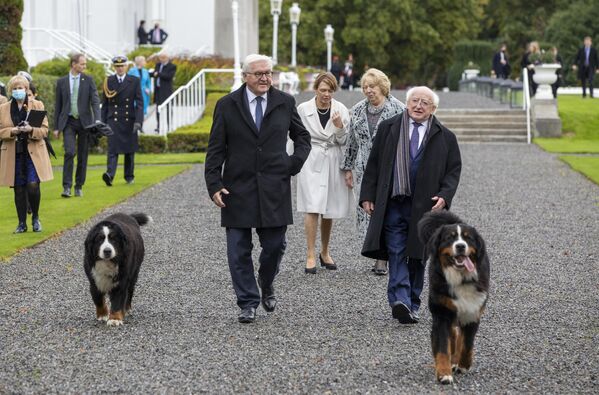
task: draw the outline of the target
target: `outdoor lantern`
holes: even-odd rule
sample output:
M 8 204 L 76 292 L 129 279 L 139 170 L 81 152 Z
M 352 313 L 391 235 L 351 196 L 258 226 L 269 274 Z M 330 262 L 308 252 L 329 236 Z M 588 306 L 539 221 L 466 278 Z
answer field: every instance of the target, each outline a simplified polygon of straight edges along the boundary
M 290 18 L 290 24 L 295 25 L 299 24 L 300 19 L 301 9 L 299 6 L 297 2 L 294 2 L 290 8 L 289 10 Z
M 334 33 L 334 28 L 329 24 L 328 23 L 324 30 L 325 40 L 327 42 L 331 42 L 333 41 Z
M 270 1 L 271 5 L 271 14 L 274 15 L 279 15 L 281 14 L 282 4 L 283 0 L 272 0 Z

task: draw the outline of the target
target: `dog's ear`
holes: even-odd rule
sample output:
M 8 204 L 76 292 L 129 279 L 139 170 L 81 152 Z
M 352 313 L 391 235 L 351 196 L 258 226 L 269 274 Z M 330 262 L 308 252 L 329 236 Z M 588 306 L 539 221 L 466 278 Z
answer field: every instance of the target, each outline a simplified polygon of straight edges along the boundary
M 432 233 L 426 246 L 427 255 L 433 259 L 438 259 L 438 253 L 439 253 L 438 249 L 441 241 L 442 233 L 445 227 L 446 226 L 440 226 Z
M 84 243 L 85 257 L 93 260 L 96 254 L 93 250 L 94 248 L 94 240 L 97 234 L 98 230 L 98 225 L 95 225 L 89 232 L 86 238 Z
M 486 245 L 484 239 L 483 239 L 475 228 L 472 228 L 473 236 L 474 239 L 476 244 L 477 251 L 476 255 L 476 259 L 477 263 L 481 261 L 486 254 Z

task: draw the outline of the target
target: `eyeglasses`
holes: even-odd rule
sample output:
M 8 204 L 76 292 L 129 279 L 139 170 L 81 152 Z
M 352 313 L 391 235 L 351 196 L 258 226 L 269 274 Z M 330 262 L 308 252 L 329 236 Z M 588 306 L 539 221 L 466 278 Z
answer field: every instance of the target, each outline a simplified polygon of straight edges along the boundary
M 258 79 L 261 79 L 262 77 L 271 78 L 272 76 L 272 71 L 268 71 L 266 72 L 262 72 L 248 73 L 244 73 L 247 75 L 251 75 Z
M 422 106 L 423 107 L 428 107 L 432 105 L 433 103 L 423 98 L 411 98 L 409 102 L 415 106 L 416 106 L 420 103 Z

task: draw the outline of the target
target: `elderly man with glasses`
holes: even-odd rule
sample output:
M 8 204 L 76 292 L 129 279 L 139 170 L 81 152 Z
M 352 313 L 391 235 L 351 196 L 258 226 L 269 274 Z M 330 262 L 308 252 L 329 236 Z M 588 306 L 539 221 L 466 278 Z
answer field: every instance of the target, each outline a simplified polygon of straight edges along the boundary
M 376 259 L 389 260 L 389 276 L 387 294 L 393 317 L 403 324 L 417 323 L 419 319 L 420 297 L 424 280 L 424 247 L 417 236 L 417 224 L 424 214 L 431 210 L 449 209 L 453 197 L 457 189 L 461 171 L 461 158 L 456 136 L 433 115 L 439 104 L 439 97 L 427 87 L 414 87 L 407 92 L 407 111 L 381 123 L 373 144 L 362 181 L 359 203 L 371 218 L 361 255 Z
M 244 84 L 237 90 L 219 100 L 215 108 L 205 165 L 205 177 L 209 196 L 221 212 L 221 226 L 226 227 L 227 255 L 233 285 L 241 311 L 237 320 L 242 323 L 250 323 L 255 321 L 257 307 L 260 303 L 268 313 L 274 311 L 277 303 L 273 286 L 286 246 L 285 233 L 288 225 L 293 224 L 290 177 L 299 172 L 311 149 L 311 139 L 298 114 L 293 97 L 272 87 L 272 60 L 267 56 L 252 54 L 245 59 L 243 67 Z M 252 259 L 252 228 L 256 229 L 262 249 L 259 259 L 258 284 L 256 281 Z M 294 142 L 294 152 L 291 156 L 286 153 L 287 136 Z

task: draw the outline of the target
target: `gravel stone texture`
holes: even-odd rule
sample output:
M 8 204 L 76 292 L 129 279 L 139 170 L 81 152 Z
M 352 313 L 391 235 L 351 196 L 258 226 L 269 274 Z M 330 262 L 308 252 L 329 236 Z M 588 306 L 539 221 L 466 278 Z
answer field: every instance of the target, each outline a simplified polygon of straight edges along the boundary
M 219 213 L 206 195 L 202 165 L 157 185 L 94 218 L 0 264 L 0 393 L 256 393 L 390 394 L 407 393 L 599 393 L 599 317 L 598 290 L 599 264 L 599 188 L 535 145 L 469 144 L 461 145 L 464 167 L 453 210 L 480 230 L 487 242 L 492 266 L 492 285 L 489 302 L 477 337 L 473 369 L 465 375 L 457 376 L 454 385 L 444 386 L 435 383 L 430 345 L 431 316 L 425 306 L 418 325 L 404 326 L 393 320 L 386 299 L 386 277 L 376 277 L 370 272 L 371 261 L 358 255 L 362 243 L 355 234 L 353 218 L 335 222 L 331 252 L 340 269 L 335 272 L 321 270 L 315 275 L 303 274 L 305 246 L 301 216 L 295 213 L 295 224 L 288 229 L 288 249 L 275 284 L 279 303 L 276 312 L 268 314 L 260 307 L 255 324 L 240 324 L 226 259 L 224 230 L 220 228 Z M 147 254 L 141 270 L 132 313 L 119 328 L 96 322 L 82 263 L 84 238 L 92 224 L 116 211 L 150 213 L 155 222 L 143 228 Z

